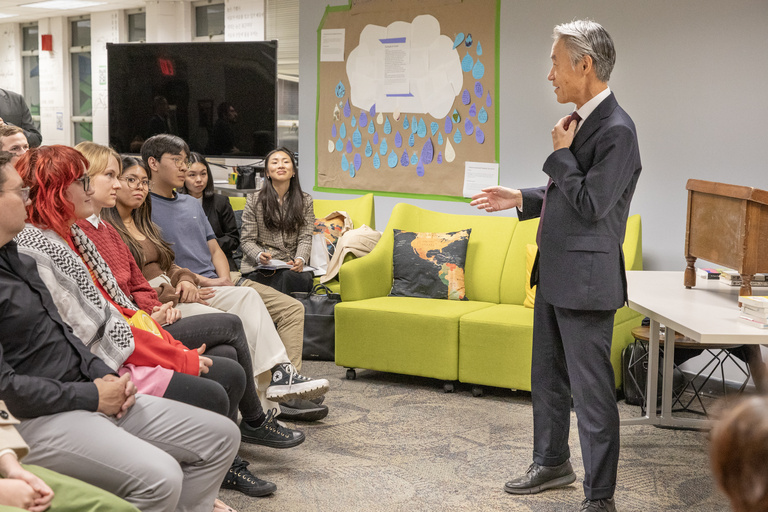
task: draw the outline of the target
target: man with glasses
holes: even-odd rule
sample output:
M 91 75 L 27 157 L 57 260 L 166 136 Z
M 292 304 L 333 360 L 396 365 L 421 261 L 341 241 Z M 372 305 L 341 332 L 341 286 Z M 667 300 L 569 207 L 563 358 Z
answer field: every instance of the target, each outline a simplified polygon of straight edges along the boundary
M 38 147 L 42 141 L 42 136 L 35 126 L 29 109 L 24 99 L 20 94 L 10 91 L 4 89 L 0 89 L 0 126 L 15 126 L 21 128 L 26 138 L 32 147 Z
M 15 165 L 16 161 L 25 153 L 29 150 L 30 146 L 23 130 L 17 126 L 7 125 L 0 126 L 0 150 L 8 152 L 12 154 L 11 165 Z

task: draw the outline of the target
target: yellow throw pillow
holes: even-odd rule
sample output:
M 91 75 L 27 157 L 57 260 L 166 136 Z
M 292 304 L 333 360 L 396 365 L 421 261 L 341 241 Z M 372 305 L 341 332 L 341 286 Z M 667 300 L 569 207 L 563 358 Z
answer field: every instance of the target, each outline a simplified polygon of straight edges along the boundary
M 528 308 L 534 308 L 536 289 L 536 285 L 531 289 L 530 283 L 531 275 L 533 266 L 538 249 L 537 245 L 533 244 L 526 244 L 526 262 L 525 297 L 523 305 Z

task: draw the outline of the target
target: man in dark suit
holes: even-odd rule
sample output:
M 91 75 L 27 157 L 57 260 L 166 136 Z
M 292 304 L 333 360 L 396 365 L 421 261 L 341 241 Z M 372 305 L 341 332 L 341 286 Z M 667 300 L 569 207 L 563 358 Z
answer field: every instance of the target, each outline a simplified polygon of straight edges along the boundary
M 16 93 L 2 89 L 0 89 L 0 126 L 5 125 L 10 125 L 17 126 L 23 129 L 30 147 L 38 147 L 42 141 L 42 136 L 35 126 L 32 119 L 31 114 L 23 97 Z
M 514 494 L 531 494 L 575 482 L 568 444 L 571 398 L 576 412 L 585 471 L 582 510 L 615 511 L 614 494 L 619 454 L 619 419 L 615 393 L 615 379 L 610 357 L 614 314 L 627 300 L 622 247 L 629 207 L 641 169 L 636 133 L 633 121 L 617 103 L 607 84 L 615 61 L 614 43 L 603 27 L 592 21 L 576 21 L 555 27 L 550 76 L 559 103 L 575 103 L 577 112 L 561 119 L 552 130 L 553 148 L 542 169 L 550 177 L 547 187 L 518 190 L 494 186 L 473 197 L 472 205 L 490 212 L 517 207 L 520 219 L 540 217 L 538 241 L 539 248 L 530 283 L 538 284 L 535 299 L 532 365 L 532 399 L 534 419 L 534 462 L 523 475 L 506 483 L 505 491 Z

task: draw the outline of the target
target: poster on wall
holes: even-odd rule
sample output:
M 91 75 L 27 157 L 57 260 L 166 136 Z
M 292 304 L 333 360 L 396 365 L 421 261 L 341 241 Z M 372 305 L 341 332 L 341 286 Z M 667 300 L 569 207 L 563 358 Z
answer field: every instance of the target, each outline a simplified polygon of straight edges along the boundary
M 427 0 L 419 2 L 392 0 L 367 0 L 328 8 L 318 30 L 318 75 L 316 149 L 316 190 L 330 192 L 374 192 L 392 196 L 464 200 L 466 162 L 498 163 L 498 88 L 497 77 L 499 4 L 497 0 Z

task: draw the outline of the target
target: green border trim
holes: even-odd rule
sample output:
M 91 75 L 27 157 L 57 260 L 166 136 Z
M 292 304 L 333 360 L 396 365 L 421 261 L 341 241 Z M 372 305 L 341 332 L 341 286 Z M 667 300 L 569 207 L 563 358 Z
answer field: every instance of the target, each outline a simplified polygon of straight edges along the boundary
M 335 6 L 326 5 L 325 11 L 317 29 L 317 55 L 316 100 L 315 145 L 315 184 L 312 191 L 332 193 L 353 194 L 364 194 L 371 193 L 375 196 L 447 201 L 468 203 L 472 199 L 461 196 L 436 195 L 432 194 L 414 194 L 397 192 L 366 190 L 361 189 L 318 187 L 318 178 L 319 151 L 318 144 L 319 100 L 321 33 L 328 13 L 347 11 L 351 10 L 352 0 L 348 0 L 348 4 Z M 500 164 L 500 138 L 499 129 L 500 125 L 499 110 L 500 62 L 500 0 L 496 0 L 495 41 L 495 86 L 494 97 L 495 119 L 495 161 Z M 500 182 L 501 168 L 499 171 L 498 185 Z

